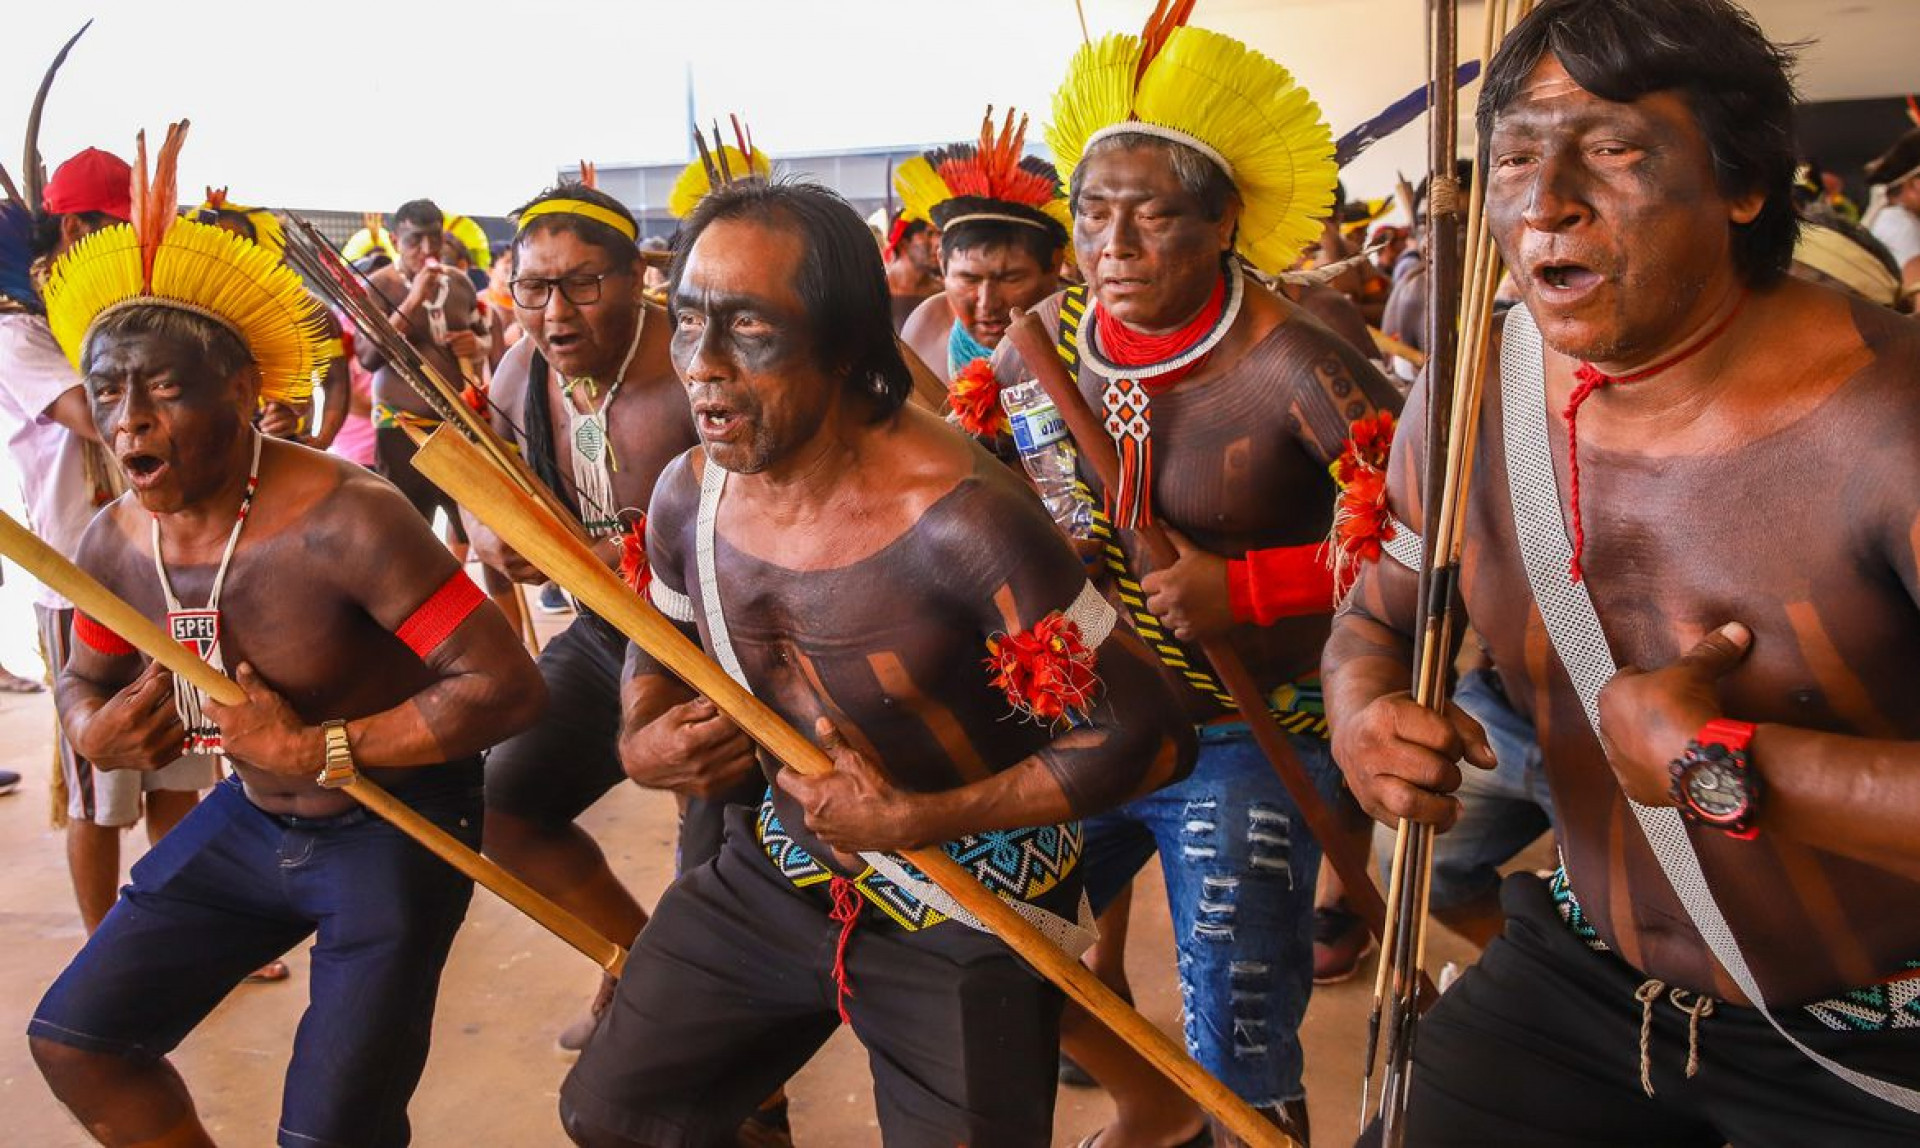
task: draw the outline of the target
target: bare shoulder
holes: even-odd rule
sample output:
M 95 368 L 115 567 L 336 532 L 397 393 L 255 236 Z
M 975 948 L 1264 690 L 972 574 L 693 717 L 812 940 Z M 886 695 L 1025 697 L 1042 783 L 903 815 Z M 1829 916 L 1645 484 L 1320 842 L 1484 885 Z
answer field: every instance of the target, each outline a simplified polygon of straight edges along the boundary
M 952 311 L 943 294 L 937 294 L 922 301 L 915 309 L 903 327 L 901 338 L 935 373 L 944 379 L 947 373 L 946 339 L 953 321 Z
M 695 446 L 675 457 L 663 468 L 655 483 L 648 510 L 649 530 L 672 531 L 692 522 L 696 514 L 706 461 L 703 448 Z
M 518 414 L 524 407 L 534 357 L 538 353 L 531 338 L 522 338 L 507 350 L 494 370 L 489 390 L 489 397 L 493 406 L 499 408 L 494 417 L 496 428 L 504 422 L 518 426 Z M 501 411 L 508 415 L 507 419 L 501 418 Z

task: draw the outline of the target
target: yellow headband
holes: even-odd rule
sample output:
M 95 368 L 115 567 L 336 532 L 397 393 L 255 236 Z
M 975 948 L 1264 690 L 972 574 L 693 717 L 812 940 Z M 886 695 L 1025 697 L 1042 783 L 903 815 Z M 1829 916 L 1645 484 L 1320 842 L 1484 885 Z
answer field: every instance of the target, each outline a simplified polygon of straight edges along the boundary
M 523 233 L 532 220 L 541 216 L 553 214 L 568 214 L 581 216 L 593 220 L 611 228 L 631 242 L 637 239 L 637 226 L 613 211 L 592 203 L 576 199 L 561 198 L 543 201 L 527 208 L 520 213 L 518 230 Z

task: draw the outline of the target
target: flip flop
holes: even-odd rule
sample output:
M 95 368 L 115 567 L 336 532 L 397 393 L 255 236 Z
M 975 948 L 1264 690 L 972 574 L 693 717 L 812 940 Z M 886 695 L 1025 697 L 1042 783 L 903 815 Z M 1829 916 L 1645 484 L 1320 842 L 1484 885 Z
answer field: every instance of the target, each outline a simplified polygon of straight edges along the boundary
M 290 971 L 285 962 L 277 959 L 268 963 L 244 978 L 245 983 L 257 984 L 276 983 L 289 979 Z

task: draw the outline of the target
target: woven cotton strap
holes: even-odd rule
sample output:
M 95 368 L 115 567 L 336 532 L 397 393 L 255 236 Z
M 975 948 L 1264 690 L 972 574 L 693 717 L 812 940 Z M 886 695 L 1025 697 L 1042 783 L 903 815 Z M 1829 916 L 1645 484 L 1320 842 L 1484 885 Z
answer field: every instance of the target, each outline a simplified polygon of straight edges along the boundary
M 1572 553 L 1562 514 L 1562 501 L 1551 458 L 1546 415 L 1545 381 L 1540 334 L 1524 306 L 1515 306 L 1506 317 L 1501 359 L 1504 441 L 1516 531 L 1529 582 L 1552 643 L 1575 688 L 1594 733 L 1599 736 L 1599 695 L 1618 670 L 1586 584 L 1573 582 L 1568 575 Z M 1651 807 L 1628 801 L 1677 896 L 1718 961 L 1755 1006 L 1790 1044 L 1827 1071 L 1866 1093 L 1910 1112 L 1920 1112 L 1920 1092 L 1857 1072 L 1817 1052 L 1789 1034 L 1773 1016 L 1706 879 L 1683 820 L 1673 807 Z
M 718 591 L 715 555 L 717 513 L 728 472 L 708 458 L 703 473 L 701 497 L 696 522 L 696 562 L 708 635 L 716 662 L 743 688 L 751 690 L 734 650 Z M 861 859 L 909 895 L 948 918 L 981 932 L 992 934 L 992 930 L 937 885 L 909 873 L 900 858 L 877 852 L 862 852 Z M 1076 923 L 1024 902 L 1007 900 L 1007 905 L 1061 949 L 1078 958 L 1098 939 L 1090 904 L 1083 893 Z

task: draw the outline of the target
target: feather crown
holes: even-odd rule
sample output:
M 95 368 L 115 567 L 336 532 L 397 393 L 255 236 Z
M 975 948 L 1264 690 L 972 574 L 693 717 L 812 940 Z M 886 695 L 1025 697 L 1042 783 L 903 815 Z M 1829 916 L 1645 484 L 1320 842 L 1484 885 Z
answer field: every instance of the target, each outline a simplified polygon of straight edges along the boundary
M 1009 109 L 997 131 L 990 106 L 984 116 L 977 142 L 949 145 L 909 158 L 895 170 L 894 185 L 903 205 L 902 218 L 923 220 L 942 230 L 968 221 L 993 220 L 1023 224 L 1043 230 L 1061 244 L 1065 244 L 1072 224 L 1058 174 L 1052 163 L 1024 154 L 1028 117 L 1021 116 L 1016 127 L 1014 109 Z
M 1091 145 L 1110 135 L 1143 134 L 1180 142 L 1206 155 L 1230 177 L 1243 203 L 1235 249 L 1255 268 L 1273 273 L 1285 269 L 1319 235 L 1319 221 L 1330 212 L 1337 175 L 1332 134 L 1318 106 L 1285 68 L 1227 35 L 1186 25 L 1195 0 L 1161 0 L 1140 36 L 1110 35 L 1079 48 L 1054 98 L 1047 140 L 1061 170 L 1072 175 Z
M 300 404 L 310 395 L 322 329 L 321 313 L 299 277 L 270 250 L 213 225 L 180 218 L 177 213 L 177 157 L 188 127 L 184 121 L 170 127 L 149 179 L 144 132 L 140 135 L 133 172 L 133 222 L 101 229 L 78 242 L 51 267 L 45 293 L 49 327 L 77 370 L 88 333 L 106 316 L 130 307 L 157 306 L 189 311 L 220 324 L 241 340 L 261 374 L 261 400 Z
M 197 221 L 217 226 L 221 216 L 241 218 L 249 227 L 254 242 L 279 256 L 284 252 L 285 240 L 283 228 L 277 216 L 267 209 L 234 203 L 228 196 L 228 189 L 208 187 L 206 191 L 206 198 L 189 216 Z
M 766 154 L 755 149 L 750 130 L 734 115 L 729 115 L 734 137 L 734 144 L 723 143 L 718 122 L 714 123 L 711 143 L 697 130 L 692 137 L 699 156 L 683 170 L 669 193 L 667 209 L 676 218 L 685 219 L 706 195 L 716 188 L 736 182 L 754 180 L 767 181 L 772 178 L 772 164 Z

